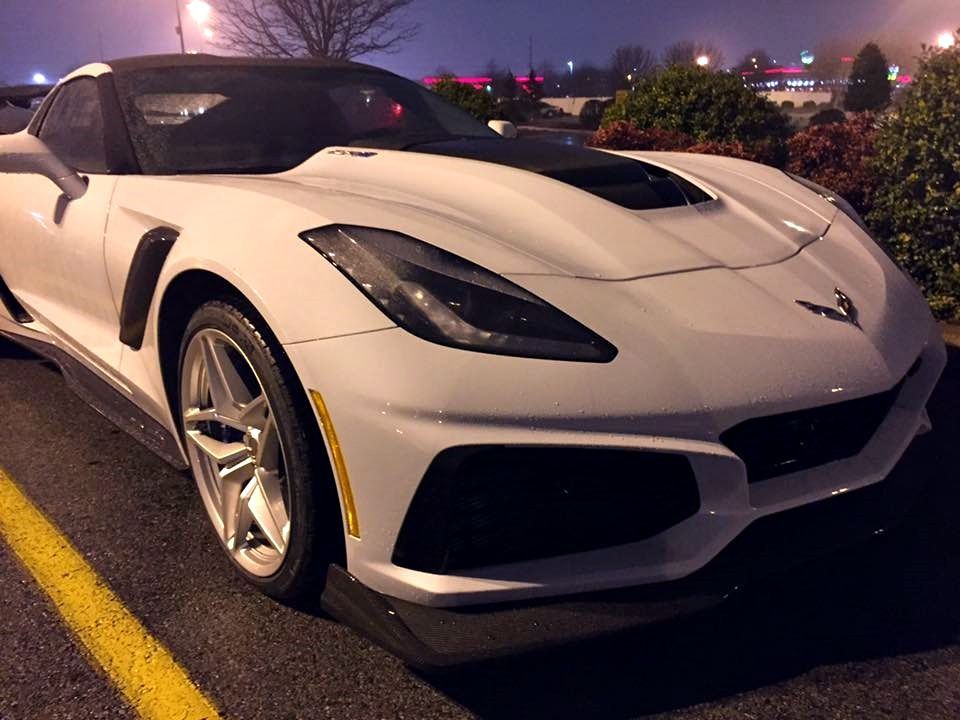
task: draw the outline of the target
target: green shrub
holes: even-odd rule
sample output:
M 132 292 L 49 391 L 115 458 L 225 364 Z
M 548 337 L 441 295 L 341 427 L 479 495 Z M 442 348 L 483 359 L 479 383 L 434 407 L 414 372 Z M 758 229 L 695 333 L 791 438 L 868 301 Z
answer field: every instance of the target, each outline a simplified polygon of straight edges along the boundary
M 483 122 L 496 118 L 498 114 L 496 103 L 489 93 L 466 84 L 460 83 L 451 76 L 444 76 L 433 86 L 432 90 L 449 102 L 458 106 Z
M 611 107 L 604 118 L 604 125 L 618 121 L 629 121 L 642 128 L 656 128 L 681 132 L 692 137 L 695 142 L 754 142 L 766 139 L 781 143 L 788 133 L 788 120 L 772 103 L 744 85 L 737 74 L 715 72 L 695 67 L 673 66 L 641 81 L 635 90 L 626 100 Z
M 835 108 L 822 109 L 810 118 L 809 125 L 812 126 L 838 123 L 842 123 L 846 121 L 846 115 L 842 110 Z
M 960 47 L 960 43 L 948 50 L 927 49 L 914 80 L 906 91 L 900 109 L 883 124 L 877 137 L 877 154 L 872 166 L 879 183 L 868 220 L 899 262 L 914 278 L 925 292 L 935 312 L 942 317 L 960 319 L 960 126 Z
M 675 130 L 662 130 L 658 128 L 640 128 L 630 122 L 619 120 L 600 129 L 587 139 L 587 146 L 609 150 L 656 150 L 668 152 L 686 152 L 707 155 L 719 155 L 775 165 L 782 160 L 782 145 L 763 140 L 752 143 L 745 143 L 735 140 L 721 143 L 711 139 L 704 142 L 694 142 L 693 138 Z
M 651 151 L 682 151 L 693 144 L 692 138 L 680 132 L 655 128 L 638 128 L 635 124 L 624 121 L 617 121 L 607 125 L 599 130 L 587 140 L 586 144 L 590 147 L 618 150 Z
M 874 116 L 864 113 L 844 122 L 812 125 L 805 130 L 794 135 L 788 142 L 789 154 L 788 171 L 823 185 L 843 197 L 862 213 L 868 209 L 868 203 L 877 178 L 869 163 L 875 152 L 876 122 Z
M 747 145 L 739 141 L 725 142 L 707 141 L 690 146 L 685 151 L 691 153 L 717 155 L 753 161 L 763 161 L 762 153 L 757 147 L 753 146 Z
M 781 145 L 768 141 L 759 141 L 751 143 L 745 143 L 738 141 L 707 141 L 698 143 L 690 136 L 678 131 L 655 128 L 640 128 L 631 122 L 616 121 L 597 131 L 585 143 L 590 147 L 619 150 L 687 152 L 691 153 L 720 155 L 770 164 L 775 164 L 781 153 Z

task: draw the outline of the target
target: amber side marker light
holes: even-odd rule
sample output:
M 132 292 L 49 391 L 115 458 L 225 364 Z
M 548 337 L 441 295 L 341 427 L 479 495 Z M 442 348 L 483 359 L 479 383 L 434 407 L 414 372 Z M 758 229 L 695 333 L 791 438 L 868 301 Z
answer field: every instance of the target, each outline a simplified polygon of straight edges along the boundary
M 310 395 L 318 414 L 323 432 L 327 442 L 332 460 L 334 473 L 339 487 L 345 514 L 348 534 L 352 537 L 360 539 L 359 523 L 354 499 L 341 447 L 329 412 L 321 394 L 315 390 L 310 390 Z

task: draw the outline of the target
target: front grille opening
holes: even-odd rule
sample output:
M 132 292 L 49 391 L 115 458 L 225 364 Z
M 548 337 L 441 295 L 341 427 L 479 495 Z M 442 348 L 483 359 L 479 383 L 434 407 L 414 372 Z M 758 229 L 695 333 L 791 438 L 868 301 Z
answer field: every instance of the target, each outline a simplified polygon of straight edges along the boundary
M 874 436 L 893 406 L 905 382 L 905 378 L 891 390 L 862 398 L 778 415 L 748 420 L 722 433 L 720 437 L 721 442 L 742 459 L 746 465 L 750 484 L 852 457 L 860 453 Z
M 537 448 L 487 446 L 452 448 L 436 456 L 416 494 L 400 532 L 393 557 L 395 565 L 440 574 L 583 552 L 640 541 L 654 536 L 698 513 L 701 502 L 694 472 L 685 457 L 671 454 L 588 448 Z

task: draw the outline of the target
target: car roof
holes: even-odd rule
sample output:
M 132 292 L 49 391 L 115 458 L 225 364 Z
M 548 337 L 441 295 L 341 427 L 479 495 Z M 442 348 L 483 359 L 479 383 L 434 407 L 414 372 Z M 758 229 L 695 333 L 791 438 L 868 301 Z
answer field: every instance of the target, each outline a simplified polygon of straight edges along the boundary
M 137 56 L 104 61 L 114 73 L 122 73 L 156 69 L 188 67 L 248 67 L 255 68 L 286 67 L 376 70 L 380 72 L 388 72 L 368 65 L 342 60 L 323 58 L 275 58 L 237 57 L 198 53 L 188 54 L 165 54 Z

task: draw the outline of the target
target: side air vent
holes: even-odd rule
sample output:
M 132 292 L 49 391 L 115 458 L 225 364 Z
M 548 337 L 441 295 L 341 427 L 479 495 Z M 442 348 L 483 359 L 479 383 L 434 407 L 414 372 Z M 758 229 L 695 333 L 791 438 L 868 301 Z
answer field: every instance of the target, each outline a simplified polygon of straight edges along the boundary
M 10 316 L 18 322 L 22 324 L 33 322 L 34 319 L 15 297 L 1 276 L 0 277 L 0 301 Z
M 149 310 L 161 271 L 168 255 L 179 236 L 179 232 L 172 228 L 160 226 L 145 233 L 140 239 L 132 259 L 125 286 L 121 305 L 119 338 L 121 342 L 134 350 L 138 350 L 142 347 Z

